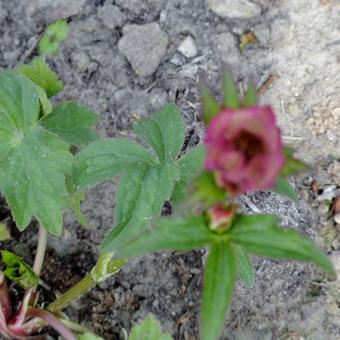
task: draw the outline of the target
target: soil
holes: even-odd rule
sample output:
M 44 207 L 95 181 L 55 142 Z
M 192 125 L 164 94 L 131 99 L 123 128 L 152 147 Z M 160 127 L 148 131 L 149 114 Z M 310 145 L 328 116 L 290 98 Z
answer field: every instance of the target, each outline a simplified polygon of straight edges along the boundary
M 227 17 L 213 7 L 213 3 L 233 3 L 233 1 L 175 0 L 105 0 L 1 0 L 0 5 L 0 69 L 13 68 L 19 63 L 28 62 L 37 54 L 36 45 L 47 24 L 62 17 L 68 19 L 70 31 L 68 38 L 56 55 L 48 58 L 48 62 L 59 74 L 66 88 L 56 100 L 73 99 L 94 109 L 102 119 L 97 129 L 101 137 L 128 136 L 134 119 L 147 116 L 170 101 L 177 102 L 186 121 L 188 149 L 202 139 L 203 131 L 200 121 L 197 85 L 198 74 L 203 71 L 214 92 L 218 95 L 221 82 L 221 62 L 226 63 L 235 75 L 242 90 L 250 77 L 255 79 L 262 95 L 261 101 L 275 107 L 286 144 L 294 147 L 298 156 L 310 165 L 310 170 L 291 179 L 301 200 L 297 203 L 270 193 L 256 193 L 239 199 L 244 210 L 276 213 L 281 217 L 282 225 L 294 227 L 313 238 L 330 257 L 339 272 L 340 268 L 340 227 L 329 213 L 329 203 L 340 184 L 340 3 L 336 0 L 252 0 L 253 17 Z M 71 318 L 89 328 L 105 339 L 126 339 L 131 326 L 151 312 L 159 318 L 163 327 L 177 339 L 198 339 L 199 312 L 202 272 L 202 251 L 188 253 L 153 254 L 130 261 L 117 275 L 103 283 L 66 311 Z M 222 338 L 230 340 L 271 339 L 340 339 L 340 281 L 330 281 L 310 264 L 254 259 L 256 282 L 252 289 L 238 285 Z M 56 292 L 64 291 L 78 280 L 90 269 L 98 255 L 97 246 L 114 224 L 113 215 L 116 181 L 112 180 L 90 189 L 81 208 L 93 227 L 89 230 L 81 228 L 70 213 L 65 213 L 65 227 L 61 239 L 51 237 L 42 278 L 51 291 L 44 293 L 48 301 Z M 10 249 L 32 264 L 35 249 L 37 228 L 34 224 L 21 234 L 11 225 L 12 241 L 1 243 L 2 248 Z M 150 37 L 156 42 L 153 49 L 138 48 L 138 41 Z M 255 37 L 244 48 L 239 45 L 250 31 Z M 317 182 L 321 190 L 316 193 L 311 190 L 312 180 Z M 3 202 L 0 217 L 9 216 Z M 57 335 L 49 331 L 45 339 L 58 339 Z M 188 36 L 187 45 L 181 45 Z M 142 64 L 148 58 L 153 62 Z

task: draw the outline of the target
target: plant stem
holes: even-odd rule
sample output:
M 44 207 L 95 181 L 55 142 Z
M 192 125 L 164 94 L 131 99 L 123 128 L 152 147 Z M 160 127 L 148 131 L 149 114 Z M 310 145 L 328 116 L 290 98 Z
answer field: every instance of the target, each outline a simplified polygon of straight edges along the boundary
M 119 271 L 127 262 L 126 260 L 122 259 L 112 259 L 112 253 L 102 253 L 97 262 L 90 272 L 80 281 L 59 297 L 47 307 L 47 310 L 54 314 L 58 313 L 85 294 L 95 287 L 99 283 L 105 280 Z
M 33 267 L 33 271 L 39 276 L 41 271 L 44 260 L 46 250 L 47 242 L 47 237 L 48 235 L 46 230 L 41 226 L 39 226 L 38 244 Z
M 97 282 L 93 279 L 91 274 L 87 274 L 84 278 L 59 297 L 47 307 L 47 310 L 54 314 L 64 309 L 74 301 L 78 299 L 89 291 L 96 286 Z
M 35 317 L 43 320 L 47 323 L 63 336 L 66 340 L 77 340 L 75 335 L 57 318 L 52 314 L 44 310 L 42 310 L 34 308 L 29 308 L 26 314 L 27 317 Z

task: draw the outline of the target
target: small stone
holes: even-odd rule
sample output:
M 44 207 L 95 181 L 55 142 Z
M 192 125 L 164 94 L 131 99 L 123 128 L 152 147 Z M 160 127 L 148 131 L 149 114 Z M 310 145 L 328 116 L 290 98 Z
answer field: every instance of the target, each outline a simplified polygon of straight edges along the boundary
M 176 52 L 170 60 L 170 63 L 175 64 L 173 65 L 179 66 L 183 65 L 186 61 L 185 62 L 185 57 L 181 54 L 177 52 L 177 54 Z
M 180 53 L 182 53 L 185 57 L 190 58 L 196 57 L 198 53 L 194 38 L 191 36 L 187 36 L 182 42 L 177 49 Z
M 146 77 L 152 75 L 157 69 L 165 55 L 168 43 L 168 37 L 161 29 L 157 23 L 149 23 L 151 24 L 139 25 L 128 25 L 123 28 L 124 36 L 119 40 L 118 45 L 119 51 L 126 57 L 136 74 L 142 77 Z
M 153 11 L 159 12 L 164 6 L 165 4 L 165 0 L 142 0 L 144 1 L 138 0 L 116 0 L 115 3 L 119 6 L 125 9 L 129 10 L 135 14 L 139 15 L 143 12 L 147 12 L 149 13 Z
M 208 6 L 211 10 L 217 14 L 222 17 L 236 19 L 244 19 L 251 18 L 257 16 L 261 14 L 261 7 L 247 0 L 207 0 Z
M 85 6 L 85 0 L 32 0 L 29 1 L 25 10 L 26 15 L 30 17 L 35 15 L 40 12 L 44 13 L 45 20 L 49 23 L 62 19 L 65 19 L 77 15 L 81 14 Z
M 118 7 L 110 4 L 101 7 L 98 12 L 98 16 L 102 21 L 104 26 L 108 29 L 112 30 L 123 25 L 126 19 L 126 17 Z
M 217 35 L 213 37 L 213 41 L 215 46 L 216 54 L 220 56 L 221 60 L 227 64 L 235 64 L 239 63 L 240 56 L 240 52 L 237 44 L 238 44 L 237 40 L 233 34 L 228 32 L 224 32 Z
M 334 215 L 334 221 L 338 224 L 340 225 L 340 213 L 338 213 Z

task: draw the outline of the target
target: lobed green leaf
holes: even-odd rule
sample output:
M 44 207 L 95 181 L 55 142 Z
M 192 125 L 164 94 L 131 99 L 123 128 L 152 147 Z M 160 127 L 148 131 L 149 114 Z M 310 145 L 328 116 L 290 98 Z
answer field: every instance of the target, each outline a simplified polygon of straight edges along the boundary
M 5 71 L 0 74 L 0 186 L 11 208 L 14 219 L 20 230 L 25 229 L 34 216 L 44 228 L 56 235 L 60 234 L 62 226 L 62 209 L 67 206 L 67 192 L 65 182 L 65 175 L 69 172 L 72 161 L 72 156 L 67 145 L 54 134 L 47 131 L 38 125 L 39 109 L 39 98 L 36 86 L 23 76 L 14 71 Z
M 60 104 L 49 114 L 43 117 L 41 124 L 48 130 L 56 134 L 63 140 L 70 145 L 80 146 L 84 146 L 97 138 L 95 131 L 93 130 L 98 121 L 98 116 L 93 112 L 87 108 L 70 101 L 68 101 Z
M 127 169 L 125 173 L 121 178 L 119 187 L 116 198 L 116 205 L 115 212 L 116 226 L 104 241 L 101 247 L 102 251 L 107 252 L 114 251 L 119 245 L 123 244 L 138 233 L 143 227 L 149 223 L 151 217 L 160 215 L 164 201 L 170 199 L 171 194 L 175 182 L 178 178 L 178 170 L 176 165 L 173 161 L 154 166 L 148 166 L 132 168 Z
M 175 104 L 169 104 L 161 111 L 156 113 L 149 118 L 135 123 L 134 132 L 143 139 L 154 149 L 158 156 L 160 161 L 164 161 L 169 158 L 176 159 L 184 142 L 184 124 L 183 119 Z
M 26 77 L 36 85 L 43 89 L 46 93 L 48 97 L 54 96 L 63 90 L 63 85 L 56 74 L 50 68 L 43 59 L 39 58 L 35 58 L 28 64 L 17 67 L 18 72 L 22 74 Z
M 92 143 L 85 149 L 79 153 L 76 157 L 70 178 L 69 179 L 69 186 L 77 191 L 97 184 L 101 182 L 109 179 L 123 172 L 128 168 L 133 168 L 143 167 L 145 163 L 148 164 L 157 164 L 155 158 L 144 148 L 138 144 L 126 139 L 102 139 Z
M 194 148 L 190 150 L 183 156 L 179 159 L 177 163 L 179 168 L 179 181 L 176 182 L 172 196 L 172 203 L 177 204 L 184 199 L 187 193 L 188 189 L 188 185 L 195 175 L 196 175 L 202 170 L 205 154 L 205 149 L 203 145 L 199 145 Z

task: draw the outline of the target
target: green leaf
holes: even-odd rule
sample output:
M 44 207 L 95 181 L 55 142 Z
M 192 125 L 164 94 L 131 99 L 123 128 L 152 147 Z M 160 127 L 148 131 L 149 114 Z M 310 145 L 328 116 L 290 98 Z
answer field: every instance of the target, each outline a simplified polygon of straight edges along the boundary
M 307 169 L 307 166 L 302 162 L 297 159 L 293 156 L 294 151 L 291 149 L 287 147 L 284 148 L 285 163 L 283 167 L 280 172 L 280 175 L 283 177 L 289 176 L 295 174 L 295 173 L 303 171 Z
M 137 234 L 143 227 L 149 223 L 152 216 L 160 215 L 164 201 L 170 199 L 171 194 L 175 182 L 178 178 L 178 170 L 175 162 L 169 162 L 156 166 L 132 167 L 127 170 L 121 178 L 116 198 L 115 216 L 116 226 L 104 241 L 101 247 L 102 251 L 107 252 L 114 251 L 120 245 L 124 243 Z
M 98 336 L 91 333 L 87 333 L 80 335 L 76 338 L 79 340 L 104 340 L 103 338 Z
M 286 179 L 282 177 L 278 177 L 277 180 L 275 188 L 272 190 L 277 193 L 288 197 L 294 200 L 294 201 L 298 201 L 298 197 L 297 195 L 289 183 Z
M 254 282 L 254 274 L 251 261 L 248 254 L 245 251 L 241 246 L 234 246 L 234 247 L 236 254 L 236 258 L 238 266 L 238 270 L 239 278 L 250 288 L 253 286 Z
M 25 229 L 34 216 L 44 228 L 56 235 L 60 234 L 62 226 L 62 210 L 67 204 L 67 192 L 65 182 L 65 176 L 69 171 L 72 161 L 72 156 L 69 152 L 68 146 L 55 135 L 47 131 L 38 125 L 39 107 L 39 102 L 37 90 L 34 84 L 14 71 L 7 71 L 0 74 L 0 166 L 0 188 L 4 193 L 11 208 L 14 219 L 20 230 Z
M 124 244 L 121 245 L 114 256 L 123 257 L 142 256 L 148 253 L 165 250 L 188 251 L 195 249 L 199 249 L 209 244 L 213 236 L 208 228 L 204 217 L 200 216 L 186 216 L 188 217 L 174 218 L 162 218 L 156 221 L 156 228 L 144 228 L 142 232 L 141 232 Z
M 134 131 L 137 135 L 144 139 L 156 152 L 160 160 L 163 161 L 169 158 L 175 159 L 178 155 L 184 142 L 184 124 L 183 119 L 175 104 L 169 104 L 161 111 L 156 113 L 149 118 L 138 122 L 135 124 Z
M 203 117 L 205 124 L 209 124 L 213 118 L 213 117 L 217 115 L 221 110 L 220 106 L 214 97 L 211 93 L 208 87 L 202 84 L 200 87 L 200 92 L 202 105 Z
M 19 284 L 24 289 L 28 288 L 32 288 L 37 286 L 39 282 L 39 278 L 29 265 L 20 257 L 8 251 L 1 251 L 2 259 L 6 267 L 4 271 L 4 275 L 11 280 Z
M 180 181 L 176 182 L 174 190 L 172 196 L 172 200 L 174 204 L 177 204 L 184 199 L 187 193 L 188 189 L 188 185 L 195 175 L 196 175 L 203 169 L 203 165 L 205 154 L 205 149 L 203 145 L 199 145 L 189 151 L 183 156 L 179 160 L 177 163 L 179 168 L 179 173 Z
M 37 86 L 37 89 L 40 103 L 41 109 L 41 116 L 43 116 L 49 114 L 53 109 L 52 103 L 51 102 L 48 98 L 46 93 L 41 87 Z
M 91 144 L 77 155 L 72 171 L 72 175 L 69 179 L 69 186 L 75 191 L 92 186 L 109 179 L 123 172 L 128 168 L 136 168 L 143 167 L 144 163 L 149 164 L 156 164 L 156 159 L 143 147 L 133 142 L 126 139 L 101 139 Z
M 235 242 L 244 247 L 245 251 L 261 256 L 265 256 L 273 258 L 290 259 L 304 261 L 311 261 L 318 265 L 329 273 L 334 274 L 334 270 L 330 261 L 311 241 L 294 230 L 278 227 L 278 222 L 276 216 L 266 215 L 251 215 L 247 216 L 238 216 L 234 222 L 232 229 L 227 234 L 230 239 Z
M 43 89 L 46 93 L 48 97 L 54 96 L 63 90 L 63 85 L 57 76 L 44 61 L 43 59 L 39 58 L 35 58 L 28 64 L 17 67 L 18 72 L 22 74 L 26 77 L 36 85 Z
M 2 223 L 0 223 L 0 242 L 1 242 L 11 239 L 11 237 L 6 224 Z
M 247 90 L 242 101 L 242 106 L 247 107 L 255 106 L 257 103 L 257 94 L 256 87 L 253 81 L 249 81 L 248 85 Z
M 41 124 L 48 130 L 56 134 L 63 140 L 70 145 L 83 146 L 96 139 L 96 135 L 93 129 L 98 121 L 98 116 L 87 108 L 70 101 L 66 101 L 58 105 L 51 113 L 47 115 L 41 120 Z
M 193 201 L 200 202 L 204 203 L 205 205 L 210 206 L 216 203 L 220 202 L 224 202 L 227 200 L 228 196 L 227 192 L 224 189 L 217 186 L 215 177 L 213 173 L 205 171 L 197 177 L 194 181 L 194 191 L 192 197 Z
M 45 55 L 52 54 L 58 51 L 61 42 L 63 42 L 66 38 L 68 34 L 68 26 L 65 20 L 60 20 L 48 26 L 45 33 L 44 34 L 39 43 L 38 50 L 39 48 L 39 53 Z
M 227 313 L 228 307 L 231 301 L 235 285 L 237 273 L 235 255 L 231 245 L 227 242 L 223 241 L 219 241 L 212 243 L 204 272 L 204 278 L 201 316 L 202 320 L 202 324 L 201 335 L 203 340 L 216 340 L 219 336 Z
M 142 323 L 133 327 L 129 336 L 128 340 L 172 340 L 172 337 L 167 333 L 162 332 L 161 326 L 158 320 L 151 314 L 149 314 L 144 320 Z
M 236 109 L 240 108 L 240 102 L 237 87 L 232 74 L 228 71 L 224 71 L 224 106 L 225 108 Z

